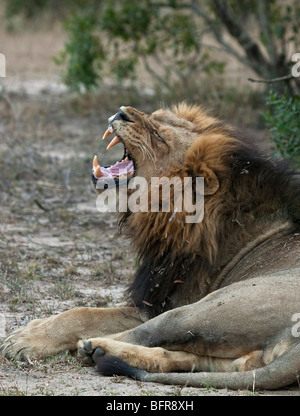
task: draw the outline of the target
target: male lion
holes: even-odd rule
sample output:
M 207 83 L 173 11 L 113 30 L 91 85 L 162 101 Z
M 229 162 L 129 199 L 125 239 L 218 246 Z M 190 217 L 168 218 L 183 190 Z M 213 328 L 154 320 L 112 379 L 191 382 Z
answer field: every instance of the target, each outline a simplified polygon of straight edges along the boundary
M 300 373 L 300 190 L 299 177 L 282 163 L 265 158 L 255 149 L 237 136 L 231 128 L 208 116 L 201 108 L 183 103 L 170 110 L 159 110 L 149 115 L 130 107 L 121 107 L 119 112 L 109 119 L 109 127 L 104 136 L 115 133 L 109 147 L 121 141 L 125 149 L 123 160 L 109 168 L 101 168 L 95 157 L 93 179 L 97 189 L 109 176 L 120 186 L 119 167 L 123 169 L 130 184 L 133 177 L 143 177 L 150 183 L 152 177 L 193 178 L 193 191 L 196 198 L 195 178 L 204 177 L 204 216 L 202 221 L 187 223 L 185 210 L 176 210 L 171 200 L 170 212 L 146 210 L 122 213 L 120 220 L 122 227 L 131 238 L 141 264 L 128 291 L 128 306 L 110 309 L 100 308 L 77 308 L 48 318 L 35 320 L 14 332 L 5 341 L 1 349 L 9 356 L 31 355 L 40 356 L 78 348 L 85 360 L 93 359 L 102 374 L 124 374 L 146 381 L 197 386 L 207 384 L 234 389 L 251 387 L 271 389 L 282 387 L 298 380 Z

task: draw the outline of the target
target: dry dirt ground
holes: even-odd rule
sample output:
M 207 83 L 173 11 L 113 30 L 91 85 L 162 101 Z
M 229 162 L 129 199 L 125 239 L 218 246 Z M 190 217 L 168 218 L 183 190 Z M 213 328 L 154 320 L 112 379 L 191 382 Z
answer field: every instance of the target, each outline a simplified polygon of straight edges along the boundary
M 98 154 L 106 164 L 113 163 L 119 158 L 121 149 L 117 146 L 105 153 L 105 144 L 99 139 L 107 127 L 106 120 L 122 104 L 142 105 L 142 110 L 151 110 L 157 103 L 149 102 L 144 98 L 133 97 L 129 91 L 103 89 L 100 94 L 78 98 L 65 93 L 62 85 L 52 82 L 53 70 L 46 82 L 39 76 L 47 66 L 44 60 L 55 52 L 48 36 L 44 41 L 43 54 L 48 46 L 48 55 L 34 55 L 36 44 L 33 35 L 12 38 L 1 31 L 0 36 L 11 43 L 5 54 L 16 62 L 11 77 L 0 81 L 5 88 L 0 96 L 0 204 L 0 339 L 17 326 L 22 325 L 34 318 L 49 316 L 77 306 L 111 306 L 123 300 L 123 291 L 135 268 L 135 260 L 127 241 L 116 235 L 117 221 L 113 214 L 100 214 L 96 208 L 96 197 L 90 182 L 91 165 L 94 154 Z M 217 390 L 212 386 L 199 389 L 194 388 L 141 383 L 120 377 L 104 378 L 96 374 L 93 368 L 84 366 L 76 356 L 64 354 L 43 360 L 10 361 L 0 356 L 0 396 L 67 395 L 88 396 L 199 396 L 300 395 L 299 385 L 273 392 L 246 390 L 234 392 L 225 389 Z M 20 41 L 31 50 L 35 65 L 25 60 L 21 65 L 26 71 L 20 75 L 16 70 Z M 62 38 L 58 36 L 57 47 L 61 48 Z M 40 58 L 40 67 L 36 62 Z

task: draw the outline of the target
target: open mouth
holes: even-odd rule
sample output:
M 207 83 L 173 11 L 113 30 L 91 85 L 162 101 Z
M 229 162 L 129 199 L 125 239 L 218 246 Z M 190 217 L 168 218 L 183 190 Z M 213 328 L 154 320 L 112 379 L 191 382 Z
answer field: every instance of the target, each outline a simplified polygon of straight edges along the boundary
M 100 166 L 97 155 L 94 156 L 92 169 L 93 169 L 92 179 L 94 184 L 98 183 L 98 181 L 109 179 L 114 179 L 116 186 L 119 186 L 120 179 L 121 180 L 128 182 L 134 175 L 136 168 L 134 160 L 131 155 L 128 151 L 121 137 L 115 135 L 107 147 L 107 150 L 114 146 L 118 143 L 122 143 L 124 147 L 124 153 L 122 159 L 118 161 L 113 165 L 109 166 Z M 103 139 L 106 139 L 110 134 L 114 133 L 114 130 L 110 122 L 110 124 L 108 128 L 103 135 Z

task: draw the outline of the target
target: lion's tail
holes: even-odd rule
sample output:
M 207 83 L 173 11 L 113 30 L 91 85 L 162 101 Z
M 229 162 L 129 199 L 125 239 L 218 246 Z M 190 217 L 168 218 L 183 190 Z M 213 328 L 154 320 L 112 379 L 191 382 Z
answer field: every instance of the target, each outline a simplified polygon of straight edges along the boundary
M 120 359 L 112 356 L 102 357 L 97 362 L 97 370 L 104 375 L 122 375 L 134 378 L 139 381 L 152 382 L 173 385 L 180 385 L 196 387 L 201 387 L 208 386 L 216 388 L 228 388 L 233 390 L 242 389 L 274 389 L 289 385 L 299 380 L 300 374 L 300 343 L 297 343 L 294 347 L 267 365 L 263 367 L 250 371 L 240 372 L 207 372 L 185 373 L 152 373 L 132 367 Z

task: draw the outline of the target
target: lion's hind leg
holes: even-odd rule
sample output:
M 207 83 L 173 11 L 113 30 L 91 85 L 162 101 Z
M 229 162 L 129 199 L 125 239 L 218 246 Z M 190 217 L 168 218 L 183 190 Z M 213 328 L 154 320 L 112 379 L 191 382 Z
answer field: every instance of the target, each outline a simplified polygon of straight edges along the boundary
M 106 358 L 111 357 L 118 359 L 119 364 L 121 359 L 131 366 L 153 373 L 158 372 L 167 373 L 177 371 L 183 371 L 187 372 L 196 371 L 231 371 L 236 360 L 233 358 L 221 358 L 197 355 L 189 352 L 181 351 L 171 351 L 161 347 L 146 347 L 127 343 L 106 338 L 95 338 L 85 342 L 80 341 L 78 344 L 80 354 L 84 360 L 92 358 L 99 369 L 103 367 L 104 363 L 108 363 L 112 360 Z
M 299 381 L 300 371 L 299 363 L 300 343 L 298 343 L 285 353 L 273 361 L 262 367 L 256 369 L 245 371 L 213 372 L 184 372 L 162 373 L 161 372 L 153 373 L 134 367 L 123 361 L 119 357 L 100 355 L 96 358 L 97 370 L 102 374 L 107 376 L 112 375 L 121 375 L 130 377 L 142 382 L 153 382 L 165 384 L 181 385 L 197 387 L 202 387 L 208 385 L 214 386 L 215 388 L 244 389 L 275 389 Z

